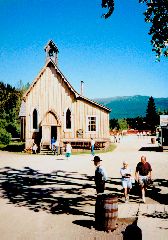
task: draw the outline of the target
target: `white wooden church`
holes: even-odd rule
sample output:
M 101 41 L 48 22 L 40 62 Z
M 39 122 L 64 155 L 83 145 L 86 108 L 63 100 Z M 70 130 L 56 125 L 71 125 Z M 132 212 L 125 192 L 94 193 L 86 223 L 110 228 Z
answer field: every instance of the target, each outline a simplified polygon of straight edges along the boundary
M 46 62 L 44 66 L 32 83 L 26 93 L 24 94 L 19 114 L 21 121 L 21 137 L 22 141 L 25 141 L 25 148 L 28 149 L 35 143 L 44 146 L 50 146 L 51 140 L 53 137 L 59 141 L 63 147 L 66 142 L 70 142 L 73 148 L 80 148 L 87 147 L 90 143 L 90 139 L 93 138 L 98 146 L 105 147 L 109 144 L 109 115 L 110 109 L 96 102 L 84 97 L 82 93 L 77 93 L 60 70 L 58 67 L 58 48 L 51 39 L 45 47 L 46 57 Z

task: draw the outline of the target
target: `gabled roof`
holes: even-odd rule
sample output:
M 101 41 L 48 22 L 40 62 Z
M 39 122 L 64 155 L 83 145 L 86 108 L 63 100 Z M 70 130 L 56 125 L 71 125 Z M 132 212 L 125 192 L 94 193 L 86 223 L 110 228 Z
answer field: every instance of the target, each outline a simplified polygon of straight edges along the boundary
M 98 103 L 83 96 L 76 92 L 76 91 L 68 81 L 61 71 L 60 71 L 58 67 L 52 60 L 53 59 L 48 59 L 48 60 L 45 65 L 42 69 L 38 75 L 34 80 L 27 91 L 26 92 L 23 97 L 24 102 L 25 101 L 27 97 L 31 90 L 38 81 L 40 78 L 40 77 L 46 69 L 47 67 L 51 65 L 55 68 L 56 72 L 60 74 L 61 78 L 63 79 L 65 83 L 68 87 L 74 94 L 76 99 L 81 99 L 85 101 L 89 102 L 89 103 L 101 108 L 108 112 L 109 112 L 112 110 Z

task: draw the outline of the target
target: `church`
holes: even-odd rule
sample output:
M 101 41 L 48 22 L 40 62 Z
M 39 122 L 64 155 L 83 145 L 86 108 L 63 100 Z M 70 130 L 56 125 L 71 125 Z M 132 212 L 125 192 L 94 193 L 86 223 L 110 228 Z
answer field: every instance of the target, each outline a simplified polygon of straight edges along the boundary
M 110 141 L 109 128 L 109 117 L 110 109 L 98 103 L 83 96 L 82 90 L 83 88 L 83 82 L 81 82 L 81 93 L 76 92 L 58 67 L 58 49 L 54 42 L 51 39 L 47 44 L 44 49 L 46 53 L 46 61 L 44 66 L 39 73 L 23 96 L 22 102 L 19 115 L 21 122 L 21 140 L 25 142 L 25 149 L 29 149 L 35 143 L 42 147 L 50 146 L 52 137 L 58 140 L 58 141 L 62 147 L 68 142 L 70 142 L 73 148 L 87 148 L 89 145 L 92 137 L 95 141 L 96 145 L 101 148 L 108 146 Z

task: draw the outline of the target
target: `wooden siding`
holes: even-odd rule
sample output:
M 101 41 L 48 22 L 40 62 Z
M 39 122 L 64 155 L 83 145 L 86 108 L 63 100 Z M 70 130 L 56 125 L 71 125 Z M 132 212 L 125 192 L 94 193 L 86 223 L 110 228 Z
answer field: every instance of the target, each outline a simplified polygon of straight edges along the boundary
M 75 125 L 74 129 L 75 133 L 78 129 L 83 129 L 83 138 L 88 139 L 89 139 L 92 137 L 95 139 L 102 139 L 109 138 L 109 114 L 98 107 L 93 106 L 93 105 L 81 100 L 76 102 L 76 112 L 74 113 L 76 117 L 75 118 L 74 123 L 75 121 L 74 127 Z M 95 133 L 91 133 L 87 132 L 86 119 L 87 115 L 93 115 L 97 117 L 98 123 L 98 128 L 96 132 Z

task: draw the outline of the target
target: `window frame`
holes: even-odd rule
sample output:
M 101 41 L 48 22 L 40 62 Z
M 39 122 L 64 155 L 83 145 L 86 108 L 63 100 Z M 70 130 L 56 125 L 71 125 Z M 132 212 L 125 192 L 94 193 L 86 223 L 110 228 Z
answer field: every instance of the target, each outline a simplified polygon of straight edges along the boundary
M 97 133 L 98 131 L 98 116 L 96 115 L 87 115 L 86 118 L 86 133 Z M 95 119 L 96 124 L 95 122 L 96 130 L 94 131 L 89 130 L 89 118 L 90 118 L 92 117 L 96 118 Z
M 32 115 L 30 117 L 30 124 L 32 131 L 37 132 L 39 132 L 39 127 L 38 122 L 39 114 L 37 108 L 34 108 L 32 112 Z M 37 120 L 36 118 L 37 123 L 35 124 L 37 124 L 37 128 L 34 128 L 34 113 L 35 109 L 37 114 Z
M 72 132 L 73 128 L 73 123 L 72 119 L 73 121 L 72 114 L 72 109 L 69 107 L 65 109 L 64 112 L 64 132 Z M 68 108 L 71 113 L 71 128 L 66 128 L 66 115 L 68 110 Z

